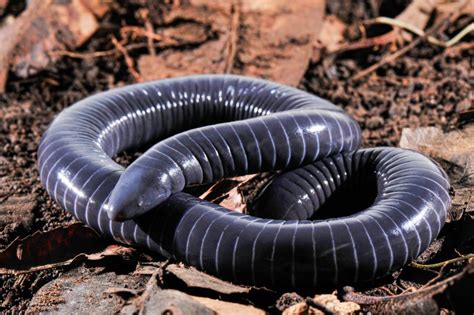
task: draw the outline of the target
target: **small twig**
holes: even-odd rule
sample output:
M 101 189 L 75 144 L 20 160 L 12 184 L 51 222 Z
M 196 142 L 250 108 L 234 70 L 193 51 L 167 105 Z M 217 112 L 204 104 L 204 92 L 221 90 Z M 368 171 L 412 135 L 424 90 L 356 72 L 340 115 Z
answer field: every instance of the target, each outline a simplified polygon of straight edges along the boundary
M 464 255 L 460 257 L 458 257 L 442 262 L 431 264 L 420 264 L 413 262 L 409 265 L 411 266 L 420 269 L 428 269 L 439 268 L 443 268 L 448 265 L 453 263 L 469 259 L 474 258 L 474 253 L 469 253 L 471 254 Z
M 423 37 L 419 37 L 401 49 L 392 54 L 389 55 L 382 59 L 378 62 L 361 71 L 350 79 L 354 80 L 358 80 L 369 74 L 384 65 L 388 63 L 390 63 L 402 56 L 415 47 L 422 41 Z
M 143 20 L 144 20 L 144 25 L 147 33 L 154 33 L 153 27 L 151 22 L 149 18 L 149 11 L 145 9 L 141 9 L 139 13 Z M 150 55 L 154 56 L 156 55 L 156 51 L 153 45 L 153 40 L 151 37 L 147 37 L 147 42 L 148 48 Z
M 112 37 L 112 42 L 115 47 L 123 54 L 127 67 L 132 76 L 134 77 L 137 82 L 142 82 L 143 80 L 140 75 L 136 70 L 134 66 L 134 62 L 133 60 L 128 53 L 128 52 L 121 43 L 119 43 L 117 39 L 114 37 Z
M 227 44 L 227 53 L 225 63 L 225 68 L 224 73 L 230 73 L 233 67 L 237 50 L 238 35 L 240 20 L 240 13 L 241 9 L 240 4 L 240 0 L 234 0 L 232 4 L 232 16 L 230 28 L 230 33 Z
M 380 289 L 386 292 L 391 296 L 395 295 L 397 295 L 393 292 L 388 288 L 384 287 L 380 287 Z
M 120 33 L 123 35 L 128 34 L 126 33 L 131 33 L 136 36 L 145 37 L 154 40 L 171 44 L 177 44 L 177 41 L 169 37 L 163 36 L 152 31 L 142 29 L 142 28 L 135 26 L 125 26 L 120 29 Z
M 391 31 L 387 33 L 379 36 L 368 38 L 364 38 L 358 41 L 351 43 L 342 44 L 334 53 L 338 54 L 347 51 L 362 49 L 378 46 L 384 45 L 393 42 L 397 37 L 395 31 Z
M 91 52 L 78 52 L 63 50 L 56 50 L 49 53 L 50 55 L 57 56 L 66 56 L 71 58 L 80 59 L 90 59 L 111 56 L 115 54 L 121 52 L 116 48 L 110 50 Z M 148 43 L 131 43 L 133 44 L 123 45 L 124 48 L 129 52 L 133 50 L 148 47 Z M 156 43 L 152 45 L 155 48 L 162 48 L 164 47 L 163 43 Z
M 440 279 L 441 279 L 444 273 L 444 270 L 447 265 L 442 266 L 436 277 L 433 278 L 423 285 L 420 289 L 424 289 L 428 287 Z
M 439 23 L 426 32 L 425 32 L 424 36 L 417 38 L 410 43 L 399 50 L 391 54 L 386 56 L 376 63 L 361 71 L 357 74 L 352 77 L 351 80 L 358 80 L 371 73 L 387 63 L 391 63 L 411 50 L 419 44 L 428 36 L 433 33 L 437 30 L 439 26 L 445 22 L 445 19 Z
M 331 315 L 335 313 L 327 308 L 326 306 L 318 302 L 312 298 L 311 297 L 307 297 L 305 300 L 305 301 L 307 305 L 315 308 L 321 311 L 325 314 Z
M 111 49 L 111 50 L 92 52 L 87 52 L 83 53 L 70 51 L 62 50 L 56 50 L 49 53 L 50 55 L 55 56 L 65 56 L 78 59 L 91 59 L 100 57 L 104 57 L 113 55 L 119 51 L 116 49 Z
M 403 29 L 411 32 L 421 37 L 426 37 L 426 40 L 431 44 L 445 48 L 451 47 L 460 41 L 464 37 L 471 32 L 474 31 L 474 23 L 469 24 L 462 30 L 448 41 L 442 41 L 432 36 L 425 33 L 425 31 L 415 26 L 400 20 L 392 18 L 386 17 L 378 17 L 365 23 L 367 24 L 384 24 L 389 25 Z

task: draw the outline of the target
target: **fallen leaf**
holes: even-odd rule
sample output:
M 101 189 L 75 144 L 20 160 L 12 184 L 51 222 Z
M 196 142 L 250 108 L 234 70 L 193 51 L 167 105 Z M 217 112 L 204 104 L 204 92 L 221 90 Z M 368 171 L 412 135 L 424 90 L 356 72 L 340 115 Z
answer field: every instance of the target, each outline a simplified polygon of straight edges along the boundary
M 466 170 L 466 174 L 472 174 L 468 180 L 470 184 L 474 184 L 474 124 L 471 124 L 462 129 L 444 133 L 439 127 L 424 127 L 413 129 L 403 128 L 400 143 L 400 147 L 421 152 L 435 158 L 448 161 Z
M 177 21 L 187 21 L 189 27 L 178 26 L 182 32 L 173 33 L 169 28 L 165 28 L 166 36 L 189 41 L 205 40 L 196 47 L 165 50 L 155 56 L 147 55 L 141 56 L 139 60 L 140 75 L 146 80 L 151 80 L 200 73 L 234 73 L 265 78 L 294 86 L 298 84 L 305 72 L 311 56 L 313 39 L 319 32 L 324 12 L 324 0 L 305 0 L 289 2 L 283 0 L 269 1 L 264 0 L 254 1 L 215 1 L 193 0 L 178 5 L 168 12 L 164 13 L 163 20 L 167 24 Z M 234 68 L 235 63 L 240 66 Z
M 251 213 L 252 209 L 247 207 L 250 204 L 258 197 L 260 190 L 270 182 L 274 178 L 275 174 L 273 173 L 263 173 L 259 174 L 255 174 L 236 177 L 222 180 L 214 184 L 206 191 L 199 198 L 212 202 L 229 209 L 242 213 Z
M 131 292 L 143 290 L 148 277 L 137 275 L 123 275 L 112 272 L 104 272 L 96 273 L 84 267 L 79 267 L 68 272 L 60 276 L 56 279 L 46 284 L 33 296 L 26 312 L 28 314 L 46 313 L 59 314 L 116 314 L 123 308 L 123 300 L 117 295 L 108 291 L 112 288 L 127 287 Z
M 325 5 L 325 0 L 305 0 L 295 1 L 277 0 L 273 1 L 261 0 L 243 0 L 241 7 L 241 24 L 236 59 L 239 64 L 239 74 L 261 77 L 292 86 L 298 85 L 306 70 L 313 52 L 313 40 L 319 35 L 324 15 Z
M 140 311 L 141 314 L 183 314 L 196 315 L 200 314 L 207 315 L 205 314 L 214 315 L 214 311 L 203 304 L 195 300 L 191 296 L 179 291 L 173 290 L 162 290 L 158 288 L 145 300 L 143 307 Z
M 0 29 L 0 40 L 3 44 L 0 48 L 0 92 L 4 92 L 8 70 L 11 64 L 14 72 L 19 76 L 24 78 L 44 68 L 57 58 L 50 54 L 54 50 L 60 50 L 77 47 L 84 43 L 99 27 L 96 17 L 107 12 L 109 2 L 97 0 L 89 1 L 73 0 L 69 1 L 33 0 L 28 2 L 27 9 L 11 23 L 4 26 Z
M 251 290 L 251 288 L 243 286 L 238 286 L 202 272 L 193 267 L 185 267 L 182 265 L 171 264 L 166 267 L 166 271 L 172 274 L 176 277 L 184 282 L 188 287 L 195 288 L 206 289 L 225 294 L 234 294 L 249 293 Z
M 133 249 L 126 247 L 116 245 L 106 246 L 105 240 L 98 235 L 94 230 L 82 224 L 77 223 L 68 226 L 59 228 L 44 233 L 38 231 L 33 234 L 22 239 L 18 238 L 11 243 L 6 249 L 0 252 L 0 274 L 18 274 L 22 273 L 48 269 L 60 266 L 70 265 L 71 263 L 87 260 L 99 260 L 111 256 L 122 256 L 129 255 Z
M 264 315 L 267 313 L 262 310 L 249 305 L 244 305 L 236 303 L 229 302 L 208 298 L 204 297 L 190 296 L 195 300 L 204 305 L 215 312 L 216 315 Z
M 414 0 L 409 4 L 405 10 L 396 17 L 397 21 L 403 22 L 419 29 L 424 29 L 428 22 L 431 16 L 432 11 L 435 9 L 436 4 L 438 0 Z M 401 31 L 402 37 L 408 41 L 412 39 L 412 34 L 406 31 Z
M 228 1 L 217 1 L 209 2 L 201 0 L 193 0 L 186 4 L 182 4 L 169 12 L 165 13 L 164 22 L 168 24 L 181 20 L 189 21 L 185 26 L 177 25 L 177 30 L 167 27 L 162 30 L 167 35 L 182 43 L 186 42 L 192 45 L 198 43 L 198 47 L 191 49 L 169 49 L 157 55 L 144 55 L 139 58 L 138 65 L 141 76 L 145 80 L 152 80 L 193 74 L 222 73 L 226 70 L 225 57 L 229 52 L 228 42 L 230 38 L 229 22 L 232 18 L 232 3 Z
M 455 193 L 452 199 L 452 205 L 448 219 L 453 221 L 461 219 L 464 212 L 474 212 L 474 124 L 469 124 L 462 129 L 444 133 L 440 128 L 434 127 L 423 127 L 412 130 L 407 128 L 403 129 L 400 141 L 400 147 L 421 152 L 438 160 L 446 161 L 460 169 L 459 174 L 452 174 L 448 170 Z
M 245 199 L 243 195 L 240 190 L 240 188 L 246 185 L 250 182 L 254 180 L 258 175 L 252 174 L 254 175 L 249 175 L 241 176 L 229 179 L 225 179 L 215 184 L 199 197 L 211 202 L 216 203 L 226 208 L 237 211 L 242 213 L 246 212 L 246 204 Z

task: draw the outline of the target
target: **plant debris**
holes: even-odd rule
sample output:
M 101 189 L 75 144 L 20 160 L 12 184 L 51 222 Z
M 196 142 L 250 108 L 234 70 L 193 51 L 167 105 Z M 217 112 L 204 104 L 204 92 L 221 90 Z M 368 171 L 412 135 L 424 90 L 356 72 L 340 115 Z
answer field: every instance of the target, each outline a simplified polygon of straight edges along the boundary
M 222 280 L 215 277 L 199 271 L 193 267 L 186 267 L 182 265 L 171 264 L 166 267 L 166 271 L 172 274 L 184 282 L 188 287 L 195 288 L 206 289 L 218 292 L 224 294 L 236 294 L 249 293 L 252 289 L 248 287 L 235 285 L 231 283 Z
M 0 1 L 0 37 L 4 43 L 0 50 L 0 113 L 0 249 L 0 284 L 0 311 L 15 313 L 30 312 L 144 313 L 146 304 L 149 311 L 179 310 L 205 310 L 213 313 L 248 312 L 252 314 L 277 313 L 296 305 L 295 311 L 335 313 L 334 305 L 350 302 L 348 312 L 421 312 L 472 312 L 472 272 L 474 229 L 472 186 L 470 124 L 473 110 L 472 83 L 473 35 L 471 30 L 474 16 L 469 1 L 432 1 L 390 2 L 376 0 L 345 1 L 323 1 L 247 1 L 211 2 L 202 0 L 157 2 L 148 0 L 118 1 L 35 1 Z M 445 169 L 453 186 L 453 205 L 448 222 L 436 240 L 411 264 L 373 283 L 359 284 L 350 292 L 334 292 L 323 289 L 272 292 L 230 284 L 152 253 L 106 242 L 84 226 L 72 224 L 76 221 L 48 196 L 38 179 L 36 150 L 41 136 L 56 114 L 74 102 L 96 92 L 139 81 L 192 73 L 209 72 L 254 75 L 293 85 L 328 99 L 345 110 L 360 123 L 363 133 L 363 146 L 416 144 L 416 149 L 433 156 Z M 189 192 L 206 199 L 243 212 L 251 211 L 252 201 L 275 174 L 261 174 L 245 178 L 228 179 L 209 187 L 193 187 Z M 123 152 L 115 160 L 124 165 L 131 163 L 140 153 Z M 417 136 L 426 127 L 436 127 L 433 138 Z M 69 14 L 69 20 L 55 19 L 59 7 Z M 434 44 L 432 39 L 453 43 L 450 47 Z M 92 23 L 78 24 L 74 14 Z M 32 23 L 44 15 L 37 28 Z M 177 304 L 168 304 L 172 297 Z
M 318 36 L 324 11 L 324 0 L 313 1 L 307 0 L 293 2 L 279 1 L 269 2 L 264 0 L 249 1 L 210 2 L 197 0 L 178 5 L 165 12 L 162 18 L 165 23 L 172 23 L 178 20 L 186 20 L 185 24 L 181 24 L 176 28 L 176 32 L 170 37 L 170 30 L 163 30 L 163 34 L 176 40 L 176 33 L 180 36 L 179 40 L 191 43 L 202 43 L 190 49 L 172 49 L 156 55 L 140 56 L 139 67 L 142 77 L 147 80 L 201 73 L 234 73 L 261 77 L 291 85 L 297 85 L 303 76 L 311 57 L 313 38 Z
M 40 289 L 31 301 L 27 311 L 28 314 L 39 313 L 72 314 L 82 313 L 97 314 L 114 314 L 120 312 L 123 306 L 123 300 L 117 296 L 106 291 L 111 287 L 126 287 L 131 290 L 143 290 L 146 282 L 146 277 L 138 275 L 121 275 L 114 272 L 96 272 L 83 267 L 81 267 L 67 272 L 57 279 L 48 283 Z
M 4 92 L 8 69 L 11 64 L 16 75 L 25 78 L 44 68 L 56 59 L 48 53 L 56 49 L 74 48 L 83 44 L 99 27 L 96 16 L 103 16 L 107 10 L 107 4 L 101 0 L 84 2 L 80 0 L 75 0 L 68 2 L 64 2 L 48 0 L 33 0 L 28 2 L 28 8 L 11 23 L 3 26 L 0 30 L 0 40 L 3 44 L 0 49 L 0 92 Z
M 81 224 L 77 223 L 68 226 L 60 228 L 44 233 L 38 231 L 29 236 L 22 239 L 18 238 L 14 241 L 4 250 L 0 252 L 0 274 L 17 274 L 42 270 L 68 265 L 85 259 L 96 260 L 100 259 L 106 256 L 118 255 L 130 250 L 121 250 L 121 246 L 112 245 L 114 246 L 106 249 L 106 244 L 102 238 L 94 231 L 90 228 Z

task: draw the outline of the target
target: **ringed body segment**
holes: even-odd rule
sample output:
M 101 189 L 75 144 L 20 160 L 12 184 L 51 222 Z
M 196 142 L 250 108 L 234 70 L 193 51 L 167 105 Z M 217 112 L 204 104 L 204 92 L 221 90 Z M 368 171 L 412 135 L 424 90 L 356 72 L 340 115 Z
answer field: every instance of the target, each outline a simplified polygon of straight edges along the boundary
M 415 152 L 392 148 L 357 149 L 360 142 L 360 129 L 355 121 L 331 103 L 306 92 L 267 81 L 228 75 L 206 75 L 186 77 L 133 85 L 104 92 L 82 100 L 60 113 L 43 136 L 38 153 L 40 178 L 49 193 L 61 206 L 98 231 L 121 242 L 138 245 L 185 262 L 207 272 L 235 282 L 276 287 L 312 287 L 369 280 L 386 274 L 413 259 L 424 250 L 437 235 L 444 223 L 450 200 L 448 193 L 449 184 L 443 171 L 427 157 Z M 238 213 L 181 192 L 187 186 L 214 182 L 223 178 L 274 170 L 287 170 L 264 190 L 254 208 L 259 217 Z M 151 145 L 149 149 L 126 169 L 112 160 L 114 155 L 126 149 Z

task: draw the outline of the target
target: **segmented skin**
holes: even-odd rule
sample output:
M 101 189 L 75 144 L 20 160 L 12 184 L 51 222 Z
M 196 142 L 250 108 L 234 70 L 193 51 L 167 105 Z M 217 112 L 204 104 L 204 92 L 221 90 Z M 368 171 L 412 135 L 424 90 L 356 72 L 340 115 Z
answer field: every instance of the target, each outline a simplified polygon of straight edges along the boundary
M 350 283 L 374 279 L 404 265 L 422 252 L 438 234 L 444 223 L 450 201 L 448 192 L 449 184 L 443 171 L 427 157 L 415 152 L 393 148 L 357 149 L 360 142 L 360 130 L 356 122 L 331 103 L 308 93 L 267 81 L 228 75 L 206 75 L 164 80 L 118 88 L 86 98 L 61 112 L 45 133 L 39 147 L 38 156 L 40 177 L 49 194 L 64 208 L 94 229 L 123 243 L 139 245 L 234 282 L 273 287 L 311 287 Z M 262 192 L 254 207 L 259 217 L 238 213 L 180 191 L 186 186 L 213 182 L 222 178 L 245 174 L 287 169 Z M 150 145 L 156 143 L 126 169 L 111 158 L 122 150 Z

